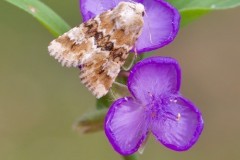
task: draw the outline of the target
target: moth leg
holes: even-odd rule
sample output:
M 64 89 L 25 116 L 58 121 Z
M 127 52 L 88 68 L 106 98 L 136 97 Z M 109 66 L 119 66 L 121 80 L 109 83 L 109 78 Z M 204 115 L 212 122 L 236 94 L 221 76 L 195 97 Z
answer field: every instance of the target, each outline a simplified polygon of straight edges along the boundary
M 137 58 L 137 54 L 138 55 L 136 46 L 134 46 L 134 50 L 135 58 Z

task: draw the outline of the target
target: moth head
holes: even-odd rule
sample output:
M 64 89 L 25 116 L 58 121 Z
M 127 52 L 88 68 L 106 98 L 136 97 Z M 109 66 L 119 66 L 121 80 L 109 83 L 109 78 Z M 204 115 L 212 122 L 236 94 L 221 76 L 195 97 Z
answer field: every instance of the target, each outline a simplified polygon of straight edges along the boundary
M 120 2 L 118 6 L 117 7 L 119 12 L 123 13 L 126 16 L 134 16 L 136 14 L 140 16 L 144 16 L 145 9 L 144 8 L 143 4 L 134 2 Z
M 131 2 L 120 2 L 116 8 L 114 10 L 114 14 L 113 19 L 114 17 L 116 24 L 117 22 L 116 27 L 120 29 L 121 27 L 122 29 L 126 27 L 126 28 L 130 26 L 142 26 L 143 24 L 143 18 L 145 11 L 144 7 L 141 3 Z
M 144 16 L 145 11 L 144 6 L 140 3 L 136 3 L 135 6 L 136 13 L 142 16 Z

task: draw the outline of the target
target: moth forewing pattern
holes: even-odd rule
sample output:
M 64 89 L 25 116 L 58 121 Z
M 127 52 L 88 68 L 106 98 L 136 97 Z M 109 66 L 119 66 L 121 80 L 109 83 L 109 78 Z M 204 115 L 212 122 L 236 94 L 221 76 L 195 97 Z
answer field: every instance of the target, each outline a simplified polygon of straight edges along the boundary
M 50 55 L 59 61 L 63 66 L 72 67 L 80 67 L 80 81 L 98 98 L 99 98 L 107 94 L 117 76 L 129 53 L 142 31 L 143 23 L 144 8 L 142 4 L 127 2 L 120 2 L 116 7 L 100 14 L 65 33 L 61 36 L 51 42 L 48 48 Z

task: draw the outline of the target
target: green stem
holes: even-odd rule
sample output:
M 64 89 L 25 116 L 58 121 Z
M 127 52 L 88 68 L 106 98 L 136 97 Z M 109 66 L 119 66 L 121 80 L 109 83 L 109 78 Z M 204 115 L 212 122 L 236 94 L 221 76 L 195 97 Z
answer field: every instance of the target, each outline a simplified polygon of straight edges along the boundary
M 127 156 L 123 156 L 123 159 L 126 160 L 137 160 L 137 156 L 133 154 L 134 155 Z

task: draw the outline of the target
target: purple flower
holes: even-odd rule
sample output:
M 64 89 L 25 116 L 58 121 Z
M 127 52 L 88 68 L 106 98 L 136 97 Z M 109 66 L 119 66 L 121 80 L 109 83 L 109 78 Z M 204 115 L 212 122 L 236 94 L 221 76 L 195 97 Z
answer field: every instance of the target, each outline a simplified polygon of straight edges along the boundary
M 182 96 L 179 92 L 181 81 L 181 73 L 179 64 L 175 59 L 164 57 L 150 57 L 136 64 L 131 71 L 128 80 L 128 88 L 132 95 L 132 97 L 127 97 L 116 100 L 111 106 L 107 114 L 105 121 L 105 132 L 110 142 L 116 151 L 124 155 L 128 155 L 137 151 L 141 145 L 146 139 L 148 134 L 152 133 L 156 138 L 160 142 L 165 146 L 176 151 L 182 151 L 187 150 L 195 144 L 201 134 L 203 127 L 203 120 L 200 112 L 192 102 Z
M 120 1 L 130 1 L 130 2 L 134 1 L 143 4 L 145 8 L 146 14 L 144 17 L 144 24 L 143 31 L 136 43 L 135 46 L 137 50 L 137 53 L 147 52 L 164 46 L 171 42 L 175 37 L 177 33 L 179 28 L 180 16 L 177 10 L 172 6 L 166 2 L 162 0 L 80 0 L 80 6 L 83 19 L 85 21 L 96 16 L 97 15 L 105 11 L 115 7 Z

